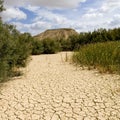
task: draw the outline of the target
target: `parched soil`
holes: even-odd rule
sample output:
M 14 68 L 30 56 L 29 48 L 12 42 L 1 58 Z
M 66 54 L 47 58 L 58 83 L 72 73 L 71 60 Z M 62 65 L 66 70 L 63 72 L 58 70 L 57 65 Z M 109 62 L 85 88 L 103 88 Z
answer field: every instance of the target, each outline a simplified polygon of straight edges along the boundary
M 32 60 L 28 66 L 24 71 L 25 72 L 24 76 L 20 77 L 10 81 L 3 84 L 0 91 L 0 120 L 120 120 L 120 76 L 115 75 L 103 74 L 98 73 L 96 70 L 91 70 L 91 71 L 77 67 L 70 63 L 66 62 L 70 57 L 72 53 L 68 52 L 57 53 L 59 54 L 50 55 L 46 55 L 32 56 Z

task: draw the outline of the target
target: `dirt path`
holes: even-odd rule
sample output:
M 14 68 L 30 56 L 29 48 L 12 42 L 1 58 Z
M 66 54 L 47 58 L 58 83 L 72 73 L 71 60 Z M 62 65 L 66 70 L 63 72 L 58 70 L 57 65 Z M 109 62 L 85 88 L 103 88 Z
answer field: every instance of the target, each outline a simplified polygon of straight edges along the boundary
M 31 61 L 29 65 L 25 70 L 26 74 L 22 77 L 5 83 L 1 89 L 0 94 L 0 120 L 120 120 L 120 83 L 119 76 L 113 75 L 101 75 L 95 71 L 81 70 L 79 67 L 76 71 L 76 67 L 66 62 L 65 63 L 65 59 L 66 53 L 60 53 L 53 55 L 47 55 L 33 56 Z M 70 52 L 66 54 L 71 54 Z

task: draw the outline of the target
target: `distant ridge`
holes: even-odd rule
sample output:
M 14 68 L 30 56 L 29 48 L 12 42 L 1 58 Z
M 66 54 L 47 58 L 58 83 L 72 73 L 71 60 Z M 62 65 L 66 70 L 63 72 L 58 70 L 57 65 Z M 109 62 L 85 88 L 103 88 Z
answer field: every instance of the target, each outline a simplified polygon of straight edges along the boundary
M 42 40 L 47 38 L 59 40 L 62 39 L 66 39 L 64 40 L 68 39 L 69 36 L 73 35 L 77 35 L 78 34 L 74 29 L 68 28 L 62 28 L 58 29 L 49 29 L 44 32 L 39 34 L 33 37 L 36 38 L 39 40 Z

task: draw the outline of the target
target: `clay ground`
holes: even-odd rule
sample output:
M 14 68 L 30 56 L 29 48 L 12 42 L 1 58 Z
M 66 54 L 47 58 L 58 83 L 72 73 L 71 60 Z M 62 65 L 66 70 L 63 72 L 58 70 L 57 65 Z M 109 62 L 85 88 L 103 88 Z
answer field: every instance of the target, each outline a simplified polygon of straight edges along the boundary
M 32 56 L 32 60 L 28 66 L 24 71 L 24 76 L 16 78 L 3 84 L 0 91 L 0 120 L 120 120 L 120 76 L 116 75 L 102 74 L 99 73 L 95 70 L 83 70 L 80 68 L 73 65 L 66 61 L 66 52 L 56 54 L 52 55 L 46 55 Z M 67 57 L 71 56 L 71 52 L 67 52 Z

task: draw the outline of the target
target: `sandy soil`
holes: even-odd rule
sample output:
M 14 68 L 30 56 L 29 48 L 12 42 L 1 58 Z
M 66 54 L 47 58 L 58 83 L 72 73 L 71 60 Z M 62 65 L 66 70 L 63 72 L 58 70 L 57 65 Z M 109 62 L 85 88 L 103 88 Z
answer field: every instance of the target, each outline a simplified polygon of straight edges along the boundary
M 25 70 L 25 75 L 19 78 L 15 78 L 12 80 L 3 84 L 0 91 L 0 120 L 120 120 L 120 76 L 114 75 L 103 74 L 99 74 L 96 70 L 83 70 L 66 61 L 66 54 L 65 52 L 52 55 L 48 55 L 32 56 L 32 60 Z M 67 52 L 67 56 L 71 56 L 71 52 Z

